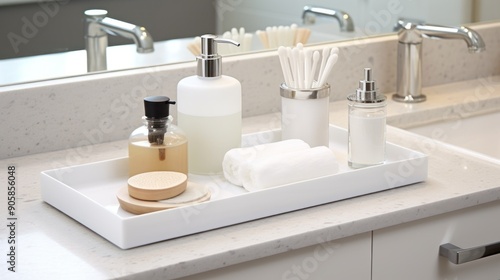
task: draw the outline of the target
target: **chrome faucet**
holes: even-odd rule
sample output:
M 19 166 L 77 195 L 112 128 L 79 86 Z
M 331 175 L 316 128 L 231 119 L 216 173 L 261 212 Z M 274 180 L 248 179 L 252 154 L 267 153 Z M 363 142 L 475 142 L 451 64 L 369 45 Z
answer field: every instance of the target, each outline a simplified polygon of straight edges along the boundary
M 314 19 L 308 16 L 309 14 L 327 16 L 333 17 L 338 20 L 341 31 L 346 32 L 354 32 L 354 24 L 352 19 L 350 15 L 344 11 L 327 8 L 308 6 L 304 6 L 302 16 L 303 23 L 308 24 L 314 23 Z
M 466 27 L 450 27 L 421 24 L 417 24 L 403 20 L 399 20 L 397 26 L 399 30 L 398 35 L 397 80 L 397 85 L 396 94 L 393 95 L 393 99 L 400 102 L 413 103 L 422 102 L 426 100 L 426 96 L 421 93 L 422 73 L 421 67 L 422 63 L 422 46 L 423 38 L 452 39 L 461 39 L 466 42 L 470 53 L 477 53 L 485 50 L 485 45 L 482 39 L 478 33 Z
M 133 40 L 137 46 L 137 53 L 149 53 L 154 51 L 153 43 L 153 39 L 149 32 L 143 27 L 132 24 L 107 17 L 107 10 L 93 9 L 84 12 L 86 18 L 85 21 L 85 36 L 87 56 L 87 68 L 88 72 L 98 71 L 107 69 L 106 53 L 106 49 L 108 45 L 108 34 L 125 37 Z

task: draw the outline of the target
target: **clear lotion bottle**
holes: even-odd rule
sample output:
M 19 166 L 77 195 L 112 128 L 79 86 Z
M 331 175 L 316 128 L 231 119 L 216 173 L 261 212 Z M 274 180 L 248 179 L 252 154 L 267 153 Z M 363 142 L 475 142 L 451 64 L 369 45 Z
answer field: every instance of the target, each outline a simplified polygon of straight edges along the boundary
M 218 38 L 214 35 L 208 34 L 201 36 L 201 55 L 197 57 L 197 75 L 184 78 L 178 83 L 177 92 L 177 101 L 178 125 L 185 132 L 189 142 L 188 149 L 189 172 L 196 174 L 216 174 L 222 172 L 222 163 L 225 153 L 231 149 L 241 147 L 241 83 L 233 77 L 222 75 L 221 70 L 221 57 L 217 52 L 217 43 L 229 43 L 239 46 L 237 42 L 227 39 Z
M 381 164 L 385 162 L 386 132 L 386 96 L 377 94 L 375 83 L 372 79 L 372 75 L 370 67 L 364 69 L 365 80 L 360 81 L 356 93 L 348 96 L 348 165 L 353 168 L 358 168 Z

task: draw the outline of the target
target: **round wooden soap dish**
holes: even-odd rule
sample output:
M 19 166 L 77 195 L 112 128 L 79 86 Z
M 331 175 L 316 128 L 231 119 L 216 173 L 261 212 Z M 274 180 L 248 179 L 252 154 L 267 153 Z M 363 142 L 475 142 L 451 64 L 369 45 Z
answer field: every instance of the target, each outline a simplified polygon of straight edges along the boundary
M 154 201 L 146 201 L 137 199 L 130 196 L 127 190 L 127 187 L 120 188 L 116 194 L 121 207 L 126 211 L 135 214 L 142 214 L 162 210 L 185 206 L 194 204 L 209 200 L 211 196 L 211 193 L 208 187 L 196 183 L 188 182 L 185 191 L 179 195 L 169 199 Z
M 171 198 L 177 196 L 185 191 L 187 184 L 187 175 L 178 172 L 164 171 L 155 171 L 153 172 L 142 173 L 131 177 L 128 180 L 128 194 L 133 197 L 140 200 L 155 201 Z

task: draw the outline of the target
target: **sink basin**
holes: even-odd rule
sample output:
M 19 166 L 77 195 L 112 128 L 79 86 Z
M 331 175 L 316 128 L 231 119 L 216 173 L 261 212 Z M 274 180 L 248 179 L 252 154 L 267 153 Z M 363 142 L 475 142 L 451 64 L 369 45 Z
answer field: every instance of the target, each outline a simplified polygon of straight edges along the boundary
M 498 112 L 464 118 L 459 118 L 420 126 L 407 129 L 407 130 L 430 138 L 439 141 L 463 148 L 473 152 L 478 155 L 500 162 L 500 111 Z

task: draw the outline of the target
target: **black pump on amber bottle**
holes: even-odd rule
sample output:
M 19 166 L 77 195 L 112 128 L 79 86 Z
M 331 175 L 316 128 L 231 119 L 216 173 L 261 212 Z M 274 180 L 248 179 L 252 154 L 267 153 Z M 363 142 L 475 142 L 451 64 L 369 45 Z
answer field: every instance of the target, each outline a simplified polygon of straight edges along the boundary
M 148 139 L 150 143 L 154 143 L 159 145 L 163 144 L 164 139 L 164 135 L 167 130 L 167 122 L 169 114 L 169 108 L 171 104 L 175 104 L 175 101 L 171 101 L 168 97 L 164 96 L 152 96 L 144 98 L 144 103 L 145 115 L 144 119 L 147 121 L 148 131 Z

